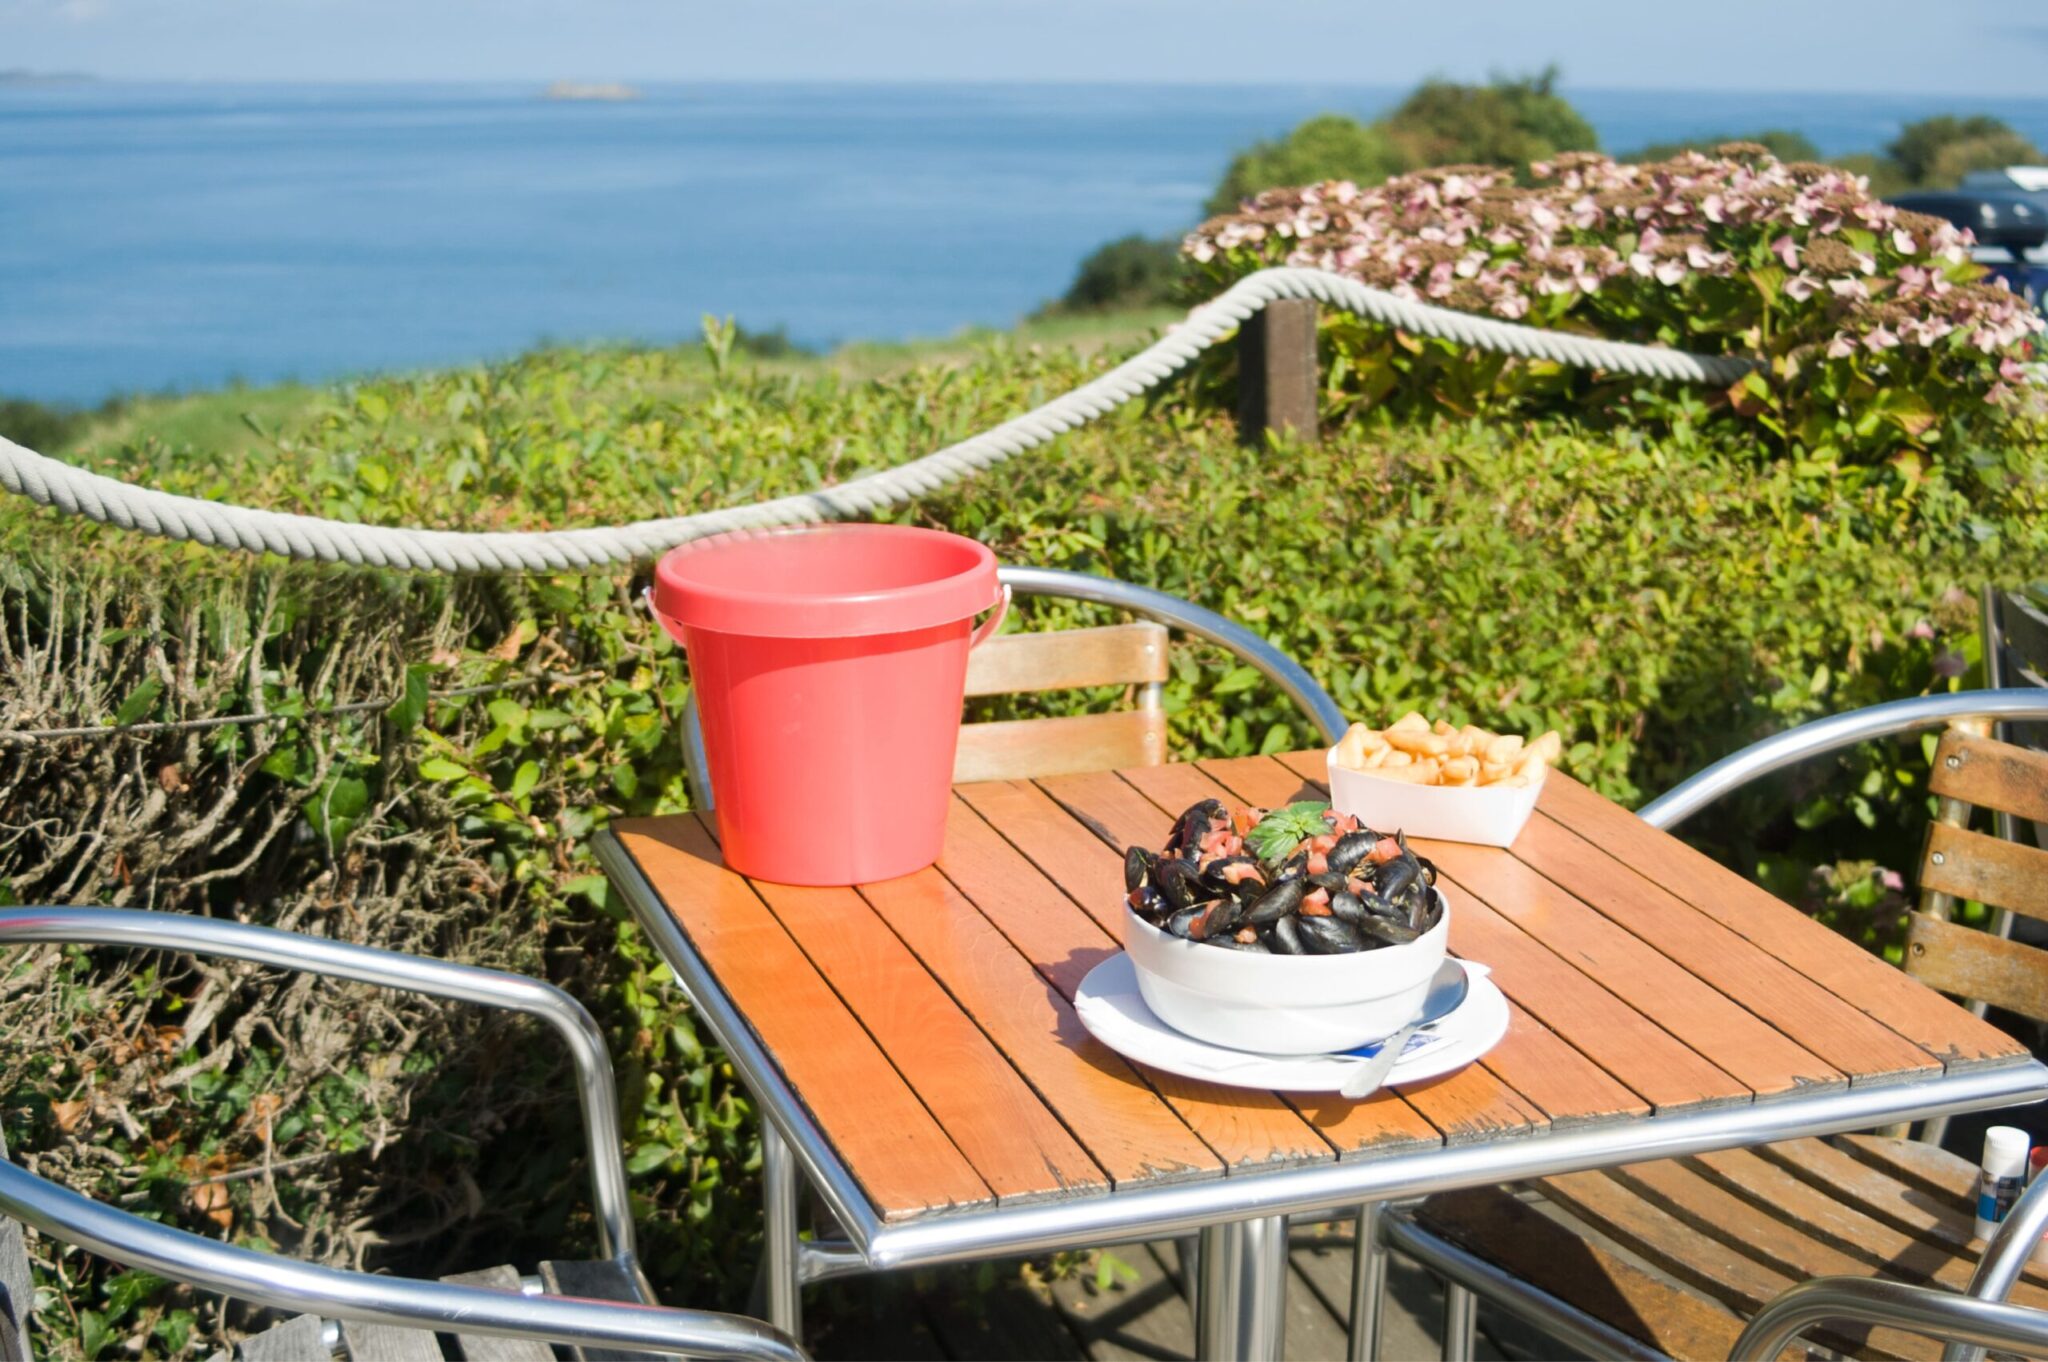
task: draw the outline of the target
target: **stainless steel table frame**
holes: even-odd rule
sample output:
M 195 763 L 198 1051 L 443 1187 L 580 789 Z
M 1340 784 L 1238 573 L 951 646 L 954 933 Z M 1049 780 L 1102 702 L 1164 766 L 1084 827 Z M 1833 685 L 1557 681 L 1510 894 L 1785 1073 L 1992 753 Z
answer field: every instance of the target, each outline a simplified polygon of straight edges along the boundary
M 1289 1168 L 1011 1207 L 942 1212 L 903 1223 L 885 1224 L 630 855 L 608 832 L 595 841 L 600 862 L 768 1118 L 763 1129 L 766 1197 L 787 1208 L 800 1193 L 799 1176 L 815 1188 L 847 1236 L 843 1242 L 811 1243 L 791 1238 L 794 1215 L 768 1216 L 768 1321 L 795 1336 L 800 1328 L 799 1294 L 802 1284 L 854 1273 L 1111 1245 L 1198 1233 L 1201 1242 L 1197 1324 L 1198 1350 L 1203 1358 L 1260 1362 L 1282 1356 L 1287 1218 L 1354 1214 L 1368 1204 L 1463 1188 L 2035 1102 L 2048 1097 L 2048 1067 L 2030 1061 L 1901 1083 L 1780 1095 L 1757 1103 L 1660 1115 L 1615 1124 Z

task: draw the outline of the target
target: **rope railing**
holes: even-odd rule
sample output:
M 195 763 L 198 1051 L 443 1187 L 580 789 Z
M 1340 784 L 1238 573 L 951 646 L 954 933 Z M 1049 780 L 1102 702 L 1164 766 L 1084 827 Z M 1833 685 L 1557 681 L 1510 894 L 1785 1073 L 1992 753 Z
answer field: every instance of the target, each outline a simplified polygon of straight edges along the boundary
M 1086 384 L 977 435 L 906 463 L 808 492 L 745 505 L 607 527 L 529 532 L 466 532 L 369 525 L 234 505 L 137 486 L 49 458 L 0 436 L 0 488 L 66 513 L 150 535 L 248 552 L 393 569 L 453 572 L 578 570 L 642 561 L 686 540 L 715 533 L 854 517 L 913 500 L 1040 445 L 1102 416 L 1159 385 L 1271 303 L 1290 299 L 1320 302 L 1394 329 L 1514 356 L 1669 381 L 1727 386 L 1754 367 L 1752 360 L 1595 339 L 1482 317 L 1400 297 L 1331 272 L 1276 267 L 1248 275 L 1142 351 Z

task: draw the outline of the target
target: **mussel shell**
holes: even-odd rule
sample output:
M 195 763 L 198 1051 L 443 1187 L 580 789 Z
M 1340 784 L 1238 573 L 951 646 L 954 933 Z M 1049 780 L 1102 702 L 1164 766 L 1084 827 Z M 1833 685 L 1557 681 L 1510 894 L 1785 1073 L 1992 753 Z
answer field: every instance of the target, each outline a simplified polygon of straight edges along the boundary
M 1332 871 L 1347 872 L 1360 863 L 1379 841 L 1377 834 L 1368 830 L 1362 830 L 1342 836 L 1326 855 L 1327 864 Z
M 1194 924 L 1206 909 L 1208 904 L 1194 907 L 1183 908 L 1169 914 L 1162 925 L 1171 935 L 1184 939 L 1194 939 L 1192 933 Z
M 1297 955 L 1306 954 L 1306 947 L 1300 931 L 1300 919 L 1292 915 L 1282 917 L 1273 923 L 1267 937 L 1271 953 Z
M 1389 902 L 1370 888 L 1357 895 L 1367 914 L 1393 921 L 1406 921 L 1407 913 L 1402 907 Z
M 1306 880 L 1299 878 L 1277 881 L 1254 901 L 1243 916 L 1243 921 L 1256 926 L 1272 925 L 1292 914 L 1298 909 L 1307 892 Z
M 1355 952 L 1365 948 L 1367 940 L 1358 927 L 1332 916 L 1299 918 L 1299 935 L 1307 951 L 1314 954 L 1334 954 Z
M 1401 922 L 1369 915 L 1356 926 L 1370 942 L 1386 945 L 1403 945 L 1412 943 L 1419 938 L 1420 934 Z
M 1207 833 L 1213 819 L 1228 819 L 1228 811 L 1221 802 L 1212 798 L 1200 801 L 1186 809 L 1175 822 L 1167 848 L 1173 851 L 1184 851 L 1196 846 Z
M 1306 877 L 1309 857 L 1308 851 L 1304 848 L 1289 856 L 1271 875 L 1272 881 L 1276 883 L 1285 880 L 1301 879 Z
M 1232 891 L 1237 887 L 1229 883 L 1225 877 L 1226 869 L 1234 865 L 1251 867 L 1260 874 L 1259 882 L 1263 885 L 1263 872 L 1254 858 L 1242 856 L 1218 857 L 1210 862 L 1200 871 L 1203 881 L 1213 889 L 1226 892 Z
M 1357 895 L 1344 888 L 1331 893 L 1329 905 L 1331 915 L 1342 921 L 1355 924 L 1367 916 L 1367 909 L 1362 899 Z
M 1349 889 L 1347 876 L 1334 868 L 1323 873 L 1307 876 L 1307 883 L 1314 887 L 1323 889 L 1333 894 Z
M 1154 868 L 1154 881 L 1168 902 L 1180 909 L 1205 900 L 1210 896 L 1192 862 L 1176 857 L 1161 857 Z
M 1124 859 L 1124 879 L 1127 892 L 1134 891 L 1150 879 L 1158 858 L 1155 854 L 1137 846 L 1127 847 Z
M 1405 855 L 1382 864 L 1375 879 L 1375 889 L 1380 897 L 1392 903 L 1404 904 L 1410 891 L 1421 883 L 1422 871 L 1413 855 Z
M 1148 884 L 1133 890 L 1126 900 L 1135 913 L 1156 925 L 1164 918 L 1169 909 L 1167 902 L 1155 887 Z
M 1188 935 L 1191 940 L 1204 941 L 1231 933 L 1239 925 L 1244 913 L 1244 907 L 1238 900 L 1226 896 L 1207 904 L 1191 924 Z

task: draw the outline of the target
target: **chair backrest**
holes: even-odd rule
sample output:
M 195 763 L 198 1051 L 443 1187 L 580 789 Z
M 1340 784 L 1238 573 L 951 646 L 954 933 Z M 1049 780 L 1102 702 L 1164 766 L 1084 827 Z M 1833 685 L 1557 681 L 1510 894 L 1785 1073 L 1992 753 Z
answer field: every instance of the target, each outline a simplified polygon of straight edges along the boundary
M 0 1362 L 29 1362 L 28 1326 L 32 1303 L 30 1268 L 23 1229 L 19 1222 L 0 1214 Z M 0 1162 L 7 1158 L 4 1132 L 0 1132 Z
M 1161 694 L 1168 667 L 1168 629 L 1152 621 L 1121 625 L 996 636 L 979 645 L 970 656 L 966 687 L 968 697 L 1114 686 L 1133 689 L 1134 708 L 1101 714 L 968 723 L 962 724 L 954 773 L 955 782 L 1030 778 L 1162 763 L 1166 754 L 1166 729 Z
M 2048 1022 L 2048 950 L 1952 922 L 1956 904 L 1967 899 L 2036 919 L 2048 920 L 2048 851 L 1969 828 L 1974 809 L 2048 822 L 2048 754 L 1992 739 L 1984 721 L 1964 721 L 1949 727 L 1937 747 L 1929 786 L 1939 801 L 1920 870 L 1921 904 L 1910 917 L 1904 962 L 1906 971 L 1938 990 Z

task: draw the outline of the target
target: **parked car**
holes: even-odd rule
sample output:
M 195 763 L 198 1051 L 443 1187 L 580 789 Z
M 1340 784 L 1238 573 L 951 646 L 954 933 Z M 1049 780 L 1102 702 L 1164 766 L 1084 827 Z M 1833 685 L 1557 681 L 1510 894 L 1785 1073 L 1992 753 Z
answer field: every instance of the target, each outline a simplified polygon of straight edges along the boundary
M 2048 167 L 2019 166 L 1969 173 L 1957 189 L 1907 192 L 1888 199 L 1894 206 L 1938 217 L 1971 231 L 1977 241 L 1977 259 L 2039 311 L 2048 297 L 2048 263 L 2035 263 L 2028 254 L 2048 243 Z

